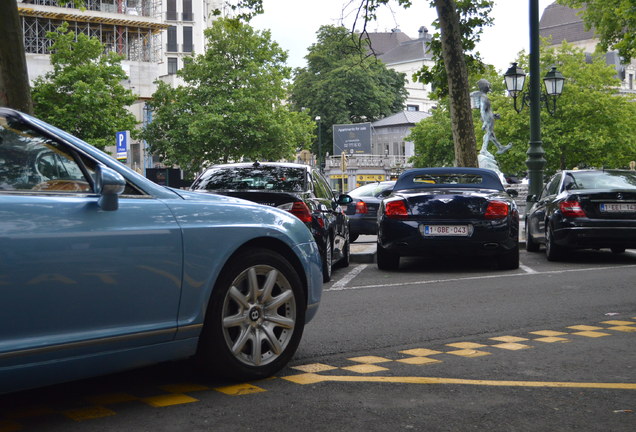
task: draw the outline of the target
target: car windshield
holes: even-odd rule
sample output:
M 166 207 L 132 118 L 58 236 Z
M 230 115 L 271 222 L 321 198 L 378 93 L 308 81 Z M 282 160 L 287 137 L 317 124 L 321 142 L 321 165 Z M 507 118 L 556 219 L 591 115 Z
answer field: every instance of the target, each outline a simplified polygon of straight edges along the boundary
M 298 192 L 306 190 L 306 170 L 300 167 L 259 165 L 259 166 L 224 167 L 213 167 L 207 171 L 193 183 L 192 190 L 269 190 L 277 191 Z
M 356 197 L 376 197 L 382 192 L 388 189 L 392 189 L 393 183 L 371 183 L 359 187 L 349 192 L 349 195 Z
M 565 176 L 563 188 L 568 190 L 579 189 L 636 189 L 636 171 L 632 172 L 628 171 L 583 171 L 579 172 L 568 172 Z
M 416 169 L 403 173 L 397 181 L 394 190 L 418 189 L 429 188 L 447 188 L 451 187 L 464 188 L 484 189 L 503 190 L 502 183 L 494 172 L 489 170 L 469 168 L 426 168 L 422 169 Z

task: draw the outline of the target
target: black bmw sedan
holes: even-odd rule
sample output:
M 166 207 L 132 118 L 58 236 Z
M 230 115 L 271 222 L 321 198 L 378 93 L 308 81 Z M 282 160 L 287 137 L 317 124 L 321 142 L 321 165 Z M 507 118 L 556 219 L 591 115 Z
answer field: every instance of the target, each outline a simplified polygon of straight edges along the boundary
M 378 212 L 377 265 L 380 270 L 396 270 L 401 256 L 482 256 L 493 257 L 500 269 L 515 269 L 519 267 L 518 235 L 519 231 L 519 213 L 513 197 L 517 191 L 506 191 L 496 173 L 488 169 L 448 167 L 412 169 L 401 174 L 396 183 L 390 196 L 383 200 Z
M 564 258 L 569 250 L 593 248 L 610 248 L 613 253 L 622 253 L 627 248 L 636 248 L 636 171 L 618 170 L 567 170 L 555 174 L 546 184 L 539 197 L 531 197 L 537 200 L 528 211 L 525 219 L 526 241 L 526 249 L 531 252 L 538 251 L 544 244 L 547 259 L 553 261 Z
M 353 199 L 345 194 L 336 197 L 323 175 L 316 169 L 308 165 L 288 163 L 254 162 L 216 165 L 209 168 L 195 179 L 191 187 L 193 191 L 214 193 L 236 197 L 288 211 L 298 217 L 311 231 L 320 251 L 323 264 L 323 281 L 327 283 L 331 278 L 333 265 L 348 267 L 350 258 L 350 247 L 348 219 L 340 207 L 350 203 Z

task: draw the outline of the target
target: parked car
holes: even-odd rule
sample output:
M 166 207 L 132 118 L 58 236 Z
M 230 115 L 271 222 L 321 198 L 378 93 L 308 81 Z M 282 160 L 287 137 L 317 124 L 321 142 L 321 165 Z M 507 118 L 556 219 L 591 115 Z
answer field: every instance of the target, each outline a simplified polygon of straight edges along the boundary
M 302 222 L 287 212 L 231 197 L 177 190 L 159 186 L 81 140 L 35 118 L 7 108 L 0 108 L 0 394 L 118 371 L 164 361 L 195 357 L 203 372 L 214 372 L 236 379 L 256 379 L 272 375 L 289 361 L 299 344 L 305 323 L 313 319 L 321 299 L 322 273 L 317 244 Z
M 353 242 L 361 235 L 373 235 L 377 234 L 377 211 L 381 202 L 384 197 L 388 196 L 393 188 L 395 181 L 385 181 L 366 184 L 352 190 L 348 193 L 354 200 L 346 206 L 345 212 L 349 218 L 350 241 Z
M 383 200 L 378 211 L 377 260 L 378 269 L 393 270 L 398 269 L 401 256 L 437 256 L 441 255 L 490 256 L 494 258 L 501 269 L 516 269 L 519 265 L 518 235 L 519 231 L 519 213 L 513 198 L 518 193 L 512 189 L 506 192 L 497 174 L 491 170 L 475 168 L 413 168 L 401 174 L 390 196 Z
M 541 245 L 545 245 L 545 252 L 548 260 L 554 261 L 565 257 L 572 249 L 599 248 L 610 248 L 613 253 L 622 253 L 627 248 L 636 248 L 636 172 L 624 170 L 567 170 L 555 174 L 546 184 L 539 197 L 529 197 L 537 199 L 527 212 L 525 220 L 526 240 L 526 249 L 531 252 L 538 251 Z
M 217 165 L 209 168 L 194 180 L 191 191 L 207 192 L 246 199 L 261 204 L 286 210 L 306 224 L 318 245 L 322 262 L 323 282 L 330 281 L 332 274 L 332 268 L 336 265 L 348 267 L 350 259 L 350 247 L 348 219 L 339 205 L 347 205 L 353 199 L 345 193 L 336 197 L 323 175 L 316 169 L 307 165 L 287 163 L 255 162 Z

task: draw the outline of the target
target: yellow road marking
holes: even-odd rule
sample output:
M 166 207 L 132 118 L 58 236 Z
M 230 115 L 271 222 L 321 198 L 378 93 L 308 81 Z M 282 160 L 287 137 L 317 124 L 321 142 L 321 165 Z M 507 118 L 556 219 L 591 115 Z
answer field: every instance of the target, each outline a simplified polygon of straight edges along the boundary
M 415 349 L 411 349 L 407 350 L 399 351 L 400 353 L 414 356 L 421 357 L 438 354 L 442 354 L 444 352 L 423 348 L 417 348 Z
M 228 395 L 234 396 L 250 394 L 262 392 L 265 392 L 266 390 L 260 387 L 258 387 L 248 383 L 244 383 L 242 384 L 220 387 L 213 389 L 215 390 Z
M 116 414 L 115 412 L 107 408 L 99 406 L 90 407 L 79 409 L 65 411 L 64 414 L 67 417 L 78 422 L 88 420 L 112 416 Z
M 162 395 L 140 399 L 144 402 L 154 407 L 164 407 L 189 403 L 198 402 L 198 399 L 193 398 L 187 395 L 181 394 L 168 394 Z
M 303 374 L 291 376 L 283 377 L 283 379 L 300 384 L 312 384 L 324 382 L 357 382 L 380 383 L 419 384 L 449 384 L 483 386 L 521 387 L 575 388 L 610 389 L 619 389 L 636 390 L 636 383 L 610 383 L 578 382 L 552 382 L 530 381 L 480 380 L 448 378 L 428 377 L 409 377 L 355 376 L 326 376 L 315 374 Z
M 360 356 L 362 357 L 349 358 L 348 360 L 360 363 L 368 364 L 383 363 L 393 361 L 386 358 L 377 356 Z

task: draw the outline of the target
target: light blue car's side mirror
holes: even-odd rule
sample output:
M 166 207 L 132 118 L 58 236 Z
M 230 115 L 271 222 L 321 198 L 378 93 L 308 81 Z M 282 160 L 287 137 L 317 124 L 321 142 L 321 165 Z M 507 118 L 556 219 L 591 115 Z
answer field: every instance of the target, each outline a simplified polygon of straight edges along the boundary
M 118 196 L 123 193 L 126 183 L 125 179 L 117 172 L 110 168 L 100 165 L 98 165 L 96 169 L 95 178 L 95 191 L 99 196 L 98 204 L 101 209 L 105 211 L 113 211 L 118 209 Z

